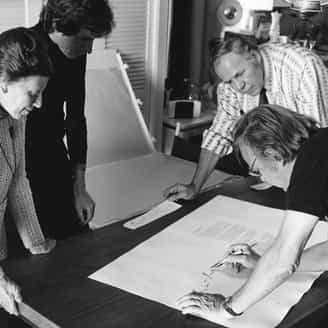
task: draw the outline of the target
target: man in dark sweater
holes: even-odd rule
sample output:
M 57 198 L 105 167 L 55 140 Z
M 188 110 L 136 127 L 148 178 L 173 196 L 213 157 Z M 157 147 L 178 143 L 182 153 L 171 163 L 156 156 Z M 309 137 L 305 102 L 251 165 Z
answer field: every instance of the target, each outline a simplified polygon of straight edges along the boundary
M 50 57 L 54 67 L 54 73 L 43 94 L 43 101 L 42 108 L 31 115 L 27 121 L 26 132 L 26 169 L 40 223 L 46 236 L 62 239 L 88 230 L 88 223 L 94 215 L 95 204 L 85 188 L 85 176 L 87 145 L 87 133 L 86 120 L 84 115 L 86 54 L 92 51 L 93 40 L 110 34 L 114 25 L 114 17 L 107 0 L 47 0 L 41 12 L 39 23 L 31 29 L 40 33 L 48 45 Z
M 224 260 L 224 267 L 226 274 L 230 272 L 235 276 L 242 272 L 247 275 L 247 279 L 238 290 L 228 297 L 222 295 L 220 289 L 215 293 L 192 292 L 179 299 L 178 305 L 184 314 L 192 314 L 218 323 L 225 319 L 231 319 L 240 315 L 273 292 L 292 276 L 296 272 L 322 272 L 328 270 L 328 239 L 321 242 L 308 242 L 319 220 L 327 222 L 328 210 L 327 194 L 328 190 L 328 128 L 318 128 L 319 124 L 312 118 L 280 106 L 266 104 L 258 107 L 244 114 L 236 123 L 232 132 L 234 140 L 234 149 L 245 161 L 249 168 L 249 173 L 254 176 L 259 176 L 261 180 L 286 191 L 286 200 L 285 209 L 281 225 L 271 245 L 261 254 L 257 253 L 250 245 L 243 243 L 234 244 L 228 247 L 227 256 Z M 322 321 L 322 327 L 328 326 Z M 269 216 L 262 219 L 270 220 Z

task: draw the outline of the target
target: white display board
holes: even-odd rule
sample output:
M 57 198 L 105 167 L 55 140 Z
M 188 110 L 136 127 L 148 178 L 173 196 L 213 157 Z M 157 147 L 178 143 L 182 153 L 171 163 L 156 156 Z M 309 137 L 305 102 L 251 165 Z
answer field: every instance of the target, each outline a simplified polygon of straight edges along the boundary
M 124 66 L 118 53 L 112 50 L 94 52 L 88 59 L 86 78 L 86 114 L 88 129 L 88 156 L 87 189 L 96 203 L 95 217 L 89 225 L 94 228 L 125 219 L 148 210 L 163 200 L 163 190 L 173 184 L 179 182 L 187 183 L 191 181 L 196 165 L 155 151 L 151 138 L 126 73 Z M 214 172 L 204 187 L 216 184 L 230 176 L 221 172 Z
M 130 84 L 122 62 L 117 52 L 113 50 L 105 50 L 101 51 L 96 51 L 91 55 L 88 56 L 86 77 L 86 114 L 88 130 L 88 167 L 92 167 L 96 165 L 100 165 L 148 154 L 154 152 L 153 144 Z

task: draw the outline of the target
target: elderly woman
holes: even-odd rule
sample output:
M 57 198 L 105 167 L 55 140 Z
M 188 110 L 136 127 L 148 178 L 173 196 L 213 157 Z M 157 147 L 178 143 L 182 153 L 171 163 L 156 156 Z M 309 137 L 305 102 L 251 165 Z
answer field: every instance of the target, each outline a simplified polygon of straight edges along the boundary
M 41 95 L 48 81 L 51 71 L 51 65 L 48 58 L 46 49 L 34 33 L 24 28 L 16 28 L 0 34 L 0 182 L 0 260 L 7 257 L 6 234 L 4 223 L 4 215 L 7 205 L 25 247 L 33 254 L 42 254 L 47 253 L 55 247 L 55 240 L 46 240 L 41 230 L 35 211 L 28 181 L 25 172 L 25 116 L 36 107 L 41 106 Z M 19 302 L 21 298 L 19 287 L 7 277 L 0 266 L 0 305 L 11 314 L 18 314 L 15 302 Z
M 183 313 L 196 315 L 215 321 L 216 318 L 230 318 L 240 315 L 255 303 L 259 301 L 288 279 L 296 270 L 303 271 L 323 271 L 328 269 L 328 241 L 313 246 L 304 251 L 305 246 L 315 226 L 319 220 L 323 220 L 328 213 L 328 200 L 326 196 L 328 192 L 328 128 L 319 128 L 314 120 L 276 105 L 262 105 L 249 112 L 240 119 L 234 128 L 234 147 L 247 163 L 251 174 L 259 176 L 264 181 L 281 188 L 286 191 L 286 206 L 285 217 L 279 232 L 272 245 L 261 257 L 246 244 L 232 245 L 226 262 L 237 264 L 242 268 L 253 269 L 246 283 L 232 295 L 227 297 L 217 294 L 191 293 L 181 298 L 178 303 Z M 232 255 L 235 253 L 243 255 Z

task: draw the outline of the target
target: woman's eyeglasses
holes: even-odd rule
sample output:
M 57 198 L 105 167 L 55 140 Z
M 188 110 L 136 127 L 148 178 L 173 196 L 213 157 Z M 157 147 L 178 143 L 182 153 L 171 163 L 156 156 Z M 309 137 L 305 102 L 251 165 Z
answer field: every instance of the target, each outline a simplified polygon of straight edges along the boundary
M 255 156 L 254 159 L 252 162 L 251 166 L 249 168 L 249 175 L 258 177 L 262 175 L 261 174 L 259 171 L 260 170 L 255 170 L 254 166 L 255 167 L 256 160 L 257 160 Z

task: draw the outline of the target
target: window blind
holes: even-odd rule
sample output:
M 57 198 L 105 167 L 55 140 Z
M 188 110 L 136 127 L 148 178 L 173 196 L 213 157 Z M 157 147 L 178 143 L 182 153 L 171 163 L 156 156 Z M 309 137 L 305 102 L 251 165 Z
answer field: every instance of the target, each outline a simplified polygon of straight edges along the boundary
M 110 3 L 114 13 L 116 25 L 111 35 L 103 40 L 97 40 L 94 47 L 95 51 L 98 49 L 106 49 L 111 48 L 118 49 L 121 55 L 123 60 L 128 66 L 127 72 L 136 96 L 144 102 L 145 94 L 146 72 L 145 65 L 147 50 L 147 41 L 149 26 L 149 22 L 148 18 L 149 12 L 149 0 L 111 0 Z

